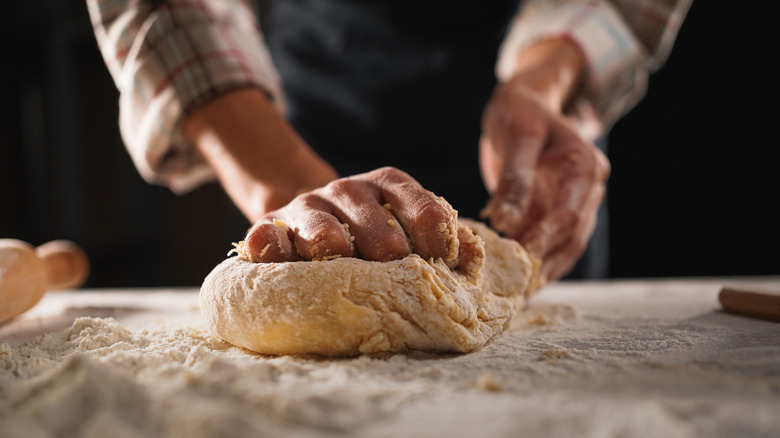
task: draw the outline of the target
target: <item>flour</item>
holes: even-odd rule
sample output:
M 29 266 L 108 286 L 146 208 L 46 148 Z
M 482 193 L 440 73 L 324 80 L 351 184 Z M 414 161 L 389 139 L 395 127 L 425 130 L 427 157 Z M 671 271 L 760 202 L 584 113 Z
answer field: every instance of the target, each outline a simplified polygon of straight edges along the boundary
M 473 353 L 463 355 L 420 353 L 340 359 L 301 356 L 265 357 L 233 346 L 209 335 L 199 324 L 130 330 L 112 319 L 80 318 L 69 329 L 40 336 L 17 347 L 0 343 L 0 437 L 82 436 L 87 437 L 219 437 L 379 437 L 544 436 L 770 437 L 780 431 L 780 324 L 758 321 L 720 313 L 713 307 L 717 290 L 686 293 L 656 285 L 649 294 L 601 286 L 552 286 L 535 299 L 528 310 L 517 315 L 510 329 Z
M 16 350 L 0 343 L 0 397 L 0 423 L 12 425 L 2 431 L 3 436 L 43 436 L 60 434 L 86 436 L 213 436 L 221 434 L 241 436 L 272 432 L 274 427 L 302 425 L 335 430 L 345 429 L 373 418 L 420 391 L 414 380 L 389 383 L 369 378 L 358 386 L 348 385 L 361 370 L 374 368 L 373 359 L 367 358 L 350 361 L 349 368 L 315 359 L 262 357 L 246 352 L 194 329 L 164 329 L 130 332 L 111 319 L 79 318 L 69 330 L 39 337 Z

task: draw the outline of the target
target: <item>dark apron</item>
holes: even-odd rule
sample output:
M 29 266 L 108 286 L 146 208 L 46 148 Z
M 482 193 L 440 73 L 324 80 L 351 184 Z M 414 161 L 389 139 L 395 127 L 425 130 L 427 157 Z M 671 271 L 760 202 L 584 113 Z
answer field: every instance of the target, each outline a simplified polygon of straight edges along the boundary
M 448 200 L 462 217 L 476 217 L 489 199 L 479 172 L 478 151 L 482 112 L 496 84 L 494 71 L 498 49 L 517 7 L 517 0 L 277 0 L 274 4 L 268 40 L 274 61 L 280 73 L 288 105 L 288 118 L 299 134 L 343 176 L 369 171 L 384 166 L 393 166 L 408 172 L 425 187 Z

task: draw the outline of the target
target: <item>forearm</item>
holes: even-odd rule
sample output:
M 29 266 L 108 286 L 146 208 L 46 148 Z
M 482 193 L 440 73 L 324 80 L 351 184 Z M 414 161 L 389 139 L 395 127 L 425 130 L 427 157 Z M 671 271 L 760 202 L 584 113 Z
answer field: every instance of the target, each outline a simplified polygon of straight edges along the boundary
M 585 73 L 585 61 L 584 56 L 576 44 L 565 38 L 549 38 L 538 42 L 517 54 L 516 67 L 514 74 L 508 80 L 514 80 L 535 91 L 544 101 L 551 110 L 561 112 L 568 102 L 580 92 L 583 84 Z
M 190 190 L 198 185 L 214 178 L 214 173 L 185 136 L 183 120 L 195 109 L 219 95 L 239 87 L 254 86 L 273 96 L 276 107 L 283 107 L 280 84 L 252 12 L 245 0 L 181 0 L 174 2 L 157 2 L 149 0 L 87 0 L 98 44 L 120 92 L 120 129 L 126 146 L 139 172 L 147 181 L 166 186 L 179 193 Z
M 585 80 L 578 96 L 577 109 L 572 115 L 582 117 L 581 112 L 595 114 L 605 129 L 609 129 L 614 122 L 633 107 L 645 95 L 648 73 L 660 67 L 668 53 L 691 0 L 643 0 L 639 2 L 618 0 L 561 0 L 557 1 L 539 0 L 527 0 L 513 21 L 502 47 L 496 69 L 499 78 L 506 81 L 516 73 L 518 55 L 541 41 L 552 38 L 565 38 L 576 44 L 584 56 L 585 64 Z
M 247 218 L 253 222 L 266 212 L 282 207 L 300 193 L 323 185 L 337 177 L 335 171 L 326 163 L 304 142 L 271 104 L 262 91 L 252 86 L 229 92 L 193 111 L 185 122 L 185 130 L 189 139 L 214 170 L 224 189 Z

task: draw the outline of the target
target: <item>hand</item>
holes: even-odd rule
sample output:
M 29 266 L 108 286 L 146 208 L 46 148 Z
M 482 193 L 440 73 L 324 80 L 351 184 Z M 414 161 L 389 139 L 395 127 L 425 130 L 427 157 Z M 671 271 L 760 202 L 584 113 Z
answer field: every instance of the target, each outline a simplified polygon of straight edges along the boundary
M 249 260 L 255 262 L 276 262 L 302 260 L 319 260 L 340 257 L 358 257 L 374 261 L 388 261 L 402 258 L 414 252 L 425 258 L 442 258 L 451 268 L 457 264 L 458 246 L 456 213 L 443 199 L 426 190 L 409 175 L 395 168 L 382 168 L 371 172 L 333 181 L 324 187 L 300 195 L 284 207 L 263 215 L 249 231 L 245 239 L 243 251 Z
M 563 115 L 562 109 L 571 91 L 562 91 L 553 81 L 561 76 L 544 74 L 545 68 L 538 68 L 518 74 L 505 83 L 498 86 L 485 111 L 483 122 L 483 134 L 480 145 L 480 164 L 485 183 L 492 197 L 483 214 L 489 218 L 493 227 L 524 245 L 527 250 L 542 260 L 541 274 L 543 281 L 553 281 L 568 272 L 583 252 L 595 225 L 597 210 L 604 196 L 605 184 L 610 171 L 609 161 L 597 147 L 583 137 L 573 123 Z

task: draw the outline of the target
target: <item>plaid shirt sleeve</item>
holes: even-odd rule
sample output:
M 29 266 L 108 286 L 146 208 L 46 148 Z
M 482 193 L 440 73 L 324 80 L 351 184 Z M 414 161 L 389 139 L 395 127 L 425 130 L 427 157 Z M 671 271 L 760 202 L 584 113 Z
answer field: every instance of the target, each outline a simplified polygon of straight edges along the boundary
M 243 0 L 86 0 L 98 43 L 106 63 L 120 93 L 120 130 L 126 146 L 139 172 L 146 181 L 170 187 L 175 192 L 185 192 L 215 177 L 212 170 L 185 137 L 182 125 L 183 116 L 197 106 L 226 90 L 246 86 L 255 86 L 264 90 L 281 110 L 283 104 L 278 76 L 257 25 L 251 6 Z
M 587 76 L 581 99 L 572 106 L 596 115 L 603 129 L 608 129 L 623 115 L 636 105 L 646 93 L 648 74 L 661 67 L 668 56 L 682 21 L 693 0 L 528 0 L 520 10 L 514 19 L 500 52 L 496 69 L 499 79 L 506 80 L 511 76 L 515 68 L 516 56 L 525 47 L 541 39 L 552 37 L 567 38 L 578 44 L 585 56 L 588 67 Z

